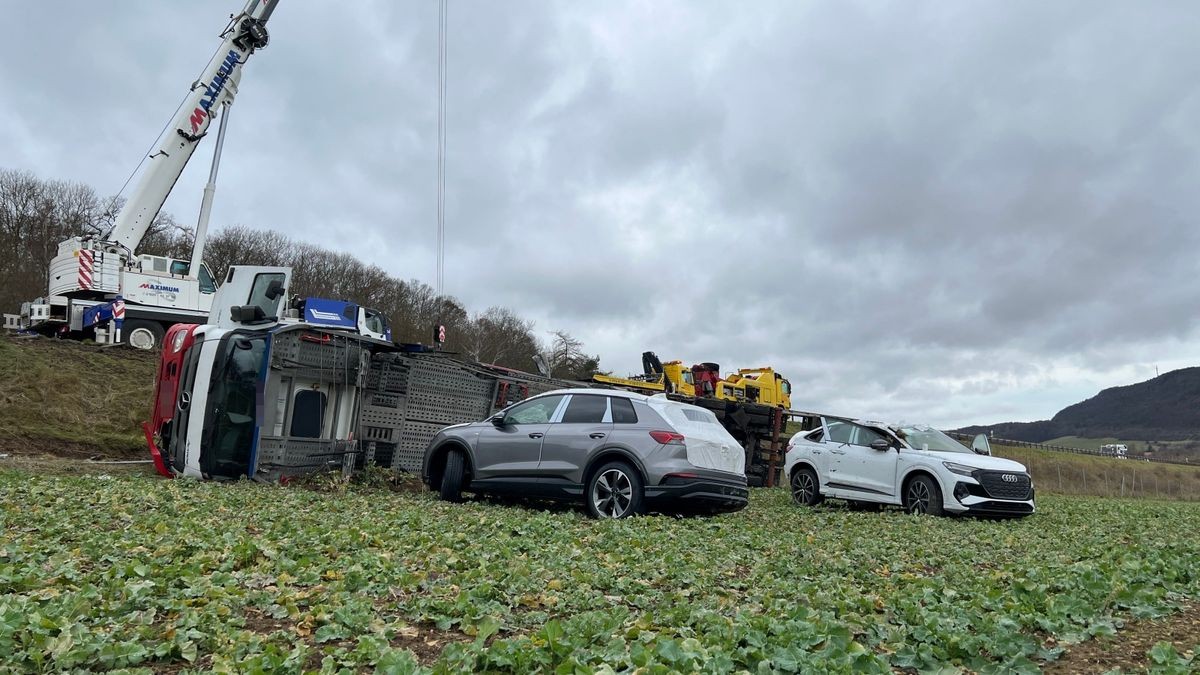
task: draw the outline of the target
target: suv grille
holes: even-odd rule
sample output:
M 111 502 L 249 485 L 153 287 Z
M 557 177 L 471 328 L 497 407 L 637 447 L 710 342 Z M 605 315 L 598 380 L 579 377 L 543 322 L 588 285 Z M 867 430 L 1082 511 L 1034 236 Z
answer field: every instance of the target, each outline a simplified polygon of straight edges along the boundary
M 976 476 L 990 497 L 1001 499 L 1028 500 L 1030 495 L 1031 481 L 1029 474 L 1024 473 L 990 471 L 982 471 Z

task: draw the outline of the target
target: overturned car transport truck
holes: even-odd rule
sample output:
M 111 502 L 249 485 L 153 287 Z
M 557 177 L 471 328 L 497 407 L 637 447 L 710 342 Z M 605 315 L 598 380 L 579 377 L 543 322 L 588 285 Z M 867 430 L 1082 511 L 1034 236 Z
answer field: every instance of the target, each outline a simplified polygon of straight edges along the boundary
M 316 324 L 302 316 L 288 317 L 285 303 L 291 274 L 290 268 L 233 266 L 215 296 L 208 324 L 177 324 L 167 334 L 160 359 L 151 420 L 143 425 L 155 466 L 161 475 L 221 479 L 249 478 L 272 481 L 335 467 L 348 472 L 368 464 L 420 473 L 427 443 L 446 425 L 480 420 L 529 396 L 578 384 L 484 364 L 462 362 L 445 353 L 404 349 L 360 327 Z

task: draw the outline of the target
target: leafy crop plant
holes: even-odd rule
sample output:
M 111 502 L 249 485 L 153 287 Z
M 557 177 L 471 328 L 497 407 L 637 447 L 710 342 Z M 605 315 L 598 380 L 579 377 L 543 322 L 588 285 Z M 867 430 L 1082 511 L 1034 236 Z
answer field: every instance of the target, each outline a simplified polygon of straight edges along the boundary
M 1068 644 L 1116 632 L 1128 618 L 1160 616 L 1200 596 L 1200 508 L 1197 504 L 1042 497 L 1037 515 L 1018 522 L 914 517 L 897 512 L 862 513 L 836 507 L 797 509 L 783 490 L 756 490 L 746 511 L 709 518 L 642 517 L 620 521 L 594 521 L 568 507 L 502 502 L 442 503 L 423 493 L 353 485 L 335 495 L 306 489 L 124 477 L 52 476 L 0 472 L 0 660 L 12 672 L 126 669 L 130 672 L 194 670 L 236 672 L 561 672 L 874 672 L 964 670 L 986 673 L 1035 672 Z M 1177 657 L 1159 646 L 1154 663 L 1169 664 Z

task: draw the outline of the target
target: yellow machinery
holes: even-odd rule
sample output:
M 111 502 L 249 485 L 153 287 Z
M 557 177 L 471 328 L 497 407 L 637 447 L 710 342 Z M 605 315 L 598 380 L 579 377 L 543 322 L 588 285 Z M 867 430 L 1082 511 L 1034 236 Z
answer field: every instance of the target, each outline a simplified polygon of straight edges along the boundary
M 650 351 L 643 354 L 644 374 L 623 378 L 604 375 L 594 375 L 593 380 L 599 383 L 655 393 L 672 393 L 690 397 L 702 397 L 739 402 L 752 403 L 774 407 L 791 408 L 790 382 L 769 367 L 741 369 L 721 379 L 718 364 L 704 363 L 687 368 L 678 360 L 663 363 Z
M 649 372 L 643 375 L 636 375 L 624 378 L 598 374 L 593 376 L 593 381 L 605 384 L 657 393 L 675 393 L 690 397 L 696 396 L 692 371 L 684 367 L 682 361 L 677 360 L 661 364 L 660 372 Z
M 594 375 L 593 380 L 598 383 L 650 394 L 664 393 L 712 411 L 723 426 L 742 444 L 746 454 L 746 473 L 751 485 L 774 485 L 781 460 L 780 450 L 785 439 L 781 435 L 786 417 L 791 415 L 791 387 L 789 381 L 769 367 L 740 369 L 721 378 L 719 364 L 706 362 L 687 367 L 679 360 L 662 363 L 653 352 L 644 352 L 643 357 L 643 374 L 623 378 L 604 375 Z
M 786 409 L 791 409 L 790 382 L 770 367 L 749 369 L 740 369 L 717 382 L 715 397 L 728 400 L 752 402 L 772 406 L 780 406 Z

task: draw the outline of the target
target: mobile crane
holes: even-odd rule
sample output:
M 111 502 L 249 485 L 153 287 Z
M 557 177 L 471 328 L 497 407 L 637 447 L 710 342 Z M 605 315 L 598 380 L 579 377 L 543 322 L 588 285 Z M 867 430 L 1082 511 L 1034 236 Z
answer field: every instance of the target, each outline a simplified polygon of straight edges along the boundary
M 20 315 L 5 315 L 5 327 L 79 337 L 94 332 L 99 340 L 126 342 L 135 348 L 152 349 L 160 344 L 168 326 L 183 322 L 203 322 L 208 315 L 217 286 L 211 272 L 202 261 L 221 148 L 230 107 L 236 96 L 243 68 L 251 55 L 269 44 L 266 24 L 277 4 L 277 0 L 249 0 L 242 11 L 232 17 L 220 37 L 224 39 L 148 158 L 148 164 L 111 229 L 99 236 L 80 236 L 61 242 L 49 268 L 47 296 L 23 304 Z M 190 261 L 136 252 L 138 247 L 214 119 L 221 117 L 209 180 L 205 189 Z M 102 323 L 111 321 L 115 328 L 96 331 Z

